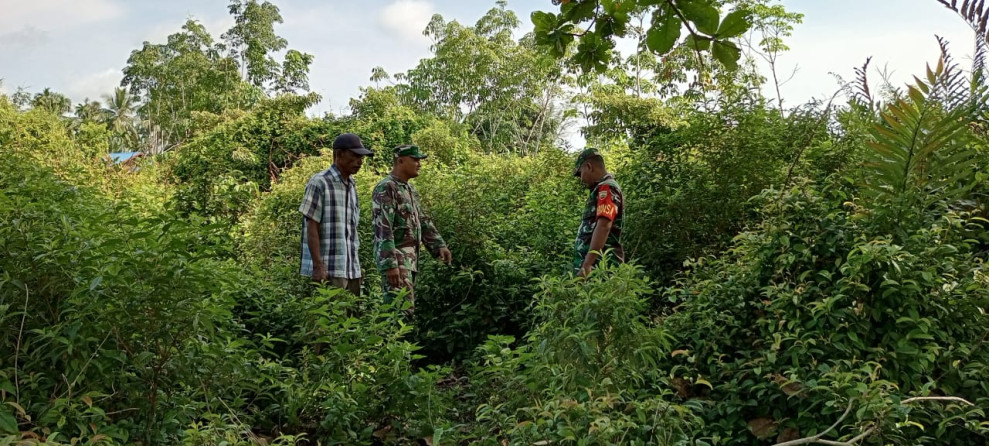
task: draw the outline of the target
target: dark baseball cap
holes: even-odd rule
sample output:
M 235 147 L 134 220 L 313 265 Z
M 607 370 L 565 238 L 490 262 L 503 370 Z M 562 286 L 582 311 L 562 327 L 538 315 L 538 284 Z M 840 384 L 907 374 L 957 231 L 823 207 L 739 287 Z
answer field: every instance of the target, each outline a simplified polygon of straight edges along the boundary
M 345 133 L 336 137 L 332 145 L 333 150 L 350 150 L 359 155 L 368 156 L 373 156 L 373 152 L 364 147 L 360 138 L 356 134 L 350 133 Z
M 582 165 L 588 160 L 596 156 L 601 156 L 600 151 L 596 148 L 587 148 L 579 153 L 576 159 L 574 170 L 574 176 L 579 177 L 580 175 L 579 170 Z

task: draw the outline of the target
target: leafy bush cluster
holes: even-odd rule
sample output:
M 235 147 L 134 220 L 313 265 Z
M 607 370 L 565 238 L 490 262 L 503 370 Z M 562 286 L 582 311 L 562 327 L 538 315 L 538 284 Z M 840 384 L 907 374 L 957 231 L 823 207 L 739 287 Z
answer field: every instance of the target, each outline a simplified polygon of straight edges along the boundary
M 48 441 L 104 443 L 173 443 L 182 439 L 195 444 L 228 436 L 244 443 L 259 436 L 313 437 L 343 443 L 368 441 L 377 429 L 387 428 L 392 437 L 427 435 L 438 416 L 419 410 L 419 401 L 444 398 L 434 384 L 445 374 L 442 368 L 412 369 L 418 348 L 403 338 L 412 328 L 401 321 L 396 310 L 332 290 L 266 283 L 207 242 L 214 229 L 198 218 L 188 219 L 164 209 L 149 213 L 91 187 L 73 185 L 21 152 L 3 152 L 0 163 L 6 173 L 0 181 L 0 231 L 5 242 L 0 254 L 0 303 L 2 318 L 0 373 L 0 433 Z M 275 331 L 266 323 L 271 319 L 287 321 Z
M 689 95 L 665 98 L 679 87 L 657 85 L 637 73 L 649 64 L 668 75 L 704 64 L 703 54 L 687 50 L 705 40 L 720 60 L 733 34 L 785 11 L 720 16 L 709 2 L 690 0 L 637 6 L 664 21 L 639 35 L 655 48 L 658 31 L 680 30 L 679 10 L 698 28 L 672 58 L 659 61 L 643 52 L 597 79 L 574 77 L 535 46 L 584 16 L 605 19 L 580 45 L 631 33 L 627 13 L 610 2 L 598 13 L 585 1 L 561 2 L 561 15 L 537 15 L 537 34 L 513 39 L 518 20 L 502 1 L 471 28 L 434 16 L 426 33 L 435 40 L 434 57 L 393 78 L 377 68 L 371 80 L 393 85 L 363 89 L 349 116 L 305 117 L 316 96 L 291 94 L 304 86 L 310 56 L 290 49 L 281 68 L 267 53 L 286 46 L 273 32 L 246 60 L 249 79 L 236 79 L 237 63 L 193 20 L 165 45 L 149 45 L 133 54 L 127 76 L 147 96 L 143 107 L 179 101 L 169 94 L 183 61 L 199 61 L 191 108 L 143 113 L 166 127 L 139 131 L 83 119 L 100 104 L 81 104 L 74 119 L 61 116 L 65 98 L 46 90 L 28 111 L 22 96 L 0 100 L 0 444 L 635 444 L 639 445 L 830 444 L 981 444 L 989 433 L 987 321 L 989 233 L 986 50 L 967 73 L 947 53 L 911 86 L 873 98 L 862 68 L 847 105 L 813 103 L 788 111 L 770 106 L 757 92 L 760 75 L 745 68 L 700 74 Z M 377 154 L 356 177 L 361 208 L 361 259 L 366 281 L 361 297 L 313 284 L 298 274 L 302 218 L 296 209 L 308 178 L 331 165 L 330 140 L 342 131 L 356 132 Z M 431 154 L 414 184 L 454 255 L 452 267 L 425 258 L 419 267 L 415 318 L 381 302 L 380 281 L 372 258 L 371 189 L 391 168 L 389 147 L 412 141 Z M 586 137 L 602 144 L 607 162 L 627 193 L 625 241 L 631 264 L 603 264 L 586 278 L 573 278 L 570 255 L 586 192 L 572 176 L 572 156 L 553 139 L 575 110 L 559 111 L 564 86 L 584 89 Z M 115 167 L 103 157 L 128 134 L 159 149 L 131 168 Z M 234 1 L 231 11 L 270 24 L 282 20 L 273 4 Z M 606 46 L 578 49 L 580 65 L 601 66 Z M 250 26 L 224 37 L 240 52 Z M 468 75 L 475 61 L 481 83 Z
M 507 157 L 477 154 L 469 155 L 462 164 L 449 165 L 427 159 L 419 179 L 412 180 L 423 198 L 423 203 L 454 253 L 454 268 L 428 260 L 423 262 L 417 283 L 420 299 L 417 305 L 417 341 L 432 355 L 442 358 L 467 356 L 490 334 L 521 334 L 530 318 L 526 309 L 535 291 L 532 279 L 548 273 L 560 274 L 569 271 L 573 229 L 578 223 L 581 195 L 574 181 L 557 173 L 573 168 L 570 156 L 558 150 L 547 150 L 533 157 Z M 296 209 L 306 183 L 313 174 L 329 167 L 332 158 L 327 156 L 303 158 L 295 167 L 284 172 L 270 193 L 264 194 L 244 220 L 241 252 L 246 263 L 267 271 L 280 282 L 298 281 L 301 217 Z M 362 268 L 365 274 L 365 292 L 380 290 L 381 279 L 372 258 L 373 235 L 370 225 L 361 225 L 360 230 Z M 362 220 L 369 221 L 371 213 L 371 191 L 382 174 L 363 169 L 356 177 Z
M 848 404 L 856 409 L 845 431 L 858 433 L 879 424 L 878 437 L 916 445 L 935 440 L 956 444 L 972 442 L 982 434 L 945 430 L 952 424 L 964 425 L 963 418 L 941 423 L 936 411 L 929 413 L 918 407 L 907 410 L 896 405 L 903 394 L 957 395 L 984 407 L 987 394 L 983 377 L 989 360 L 980 345 L 985 341 L 984 309 L 989 295 L 984 253 L 971 236 L 985 232 L 985 221 L 967 214 L 949 213 L 898 241 L 876 230 L 875 221 L 859 216 L 843 191 L 833 188 L 818 192 L 811 189 L 786 193 L 781 201 L 774 190 L 763 195 L 765 219 L 758 227 L 737 237 L 728 255 L 698 259 L 665 296 L 679 306 L 666 322 L 679 353 L 662 364 L 679 384 L 680 398 L 706 398 L 705 417 L 724 442 L 742 444 L 776 435 L 814 434 L 822 430 L 821 416 L 836 420 Z M 920 420 L 918 428 L 892 429 L 909 420 Z

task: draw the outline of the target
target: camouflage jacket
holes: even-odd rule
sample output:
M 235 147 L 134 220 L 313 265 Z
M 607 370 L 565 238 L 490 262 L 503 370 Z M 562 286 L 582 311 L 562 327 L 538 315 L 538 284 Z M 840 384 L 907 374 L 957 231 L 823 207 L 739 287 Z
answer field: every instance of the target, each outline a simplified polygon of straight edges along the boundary
M 609 260 L 615 262 L 624 262 L 624 252 L 620 240 L 622 230 L 624 214 L 624 199 L 621 189 L 611 174 L 607 174 L 591 190 L 585 205 L 575 243 L 574 269 L 579 269 L 584 259 L 590 250 L 590 246 L 593 233 L 596 227 L 598 218 L 602 217 L 609 218 L 613 223 L 602 251 L 611 249 Z
M 401 267 L 410 271 L 417 271 L 420 243 L 424 243 L 432 255 L 437 256 L 440 249 L 447 246 L 432 222 L 422 209 L 418 193 L 412 185 L 389 175 L 380 181 L 373 190 L 373 198 L 374 254 L 377 267 L 380 272 L 397 267 Z

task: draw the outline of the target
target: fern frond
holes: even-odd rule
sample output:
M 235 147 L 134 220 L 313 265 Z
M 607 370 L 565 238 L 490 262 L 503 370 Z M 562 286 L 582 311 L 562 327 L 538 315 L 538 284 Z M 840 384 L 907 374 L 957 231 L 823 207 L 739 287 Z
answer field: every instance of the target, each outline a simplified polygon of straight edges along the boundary
M 985 0 L 962 0 L 960 7 L 957 0 L 936 0 L 941 4 L 962 16 L 966 21 L 984 41 L 989 42 L 989 9 L 985 9 Z
M 970 95 L 972 97 L 974 106 L 982 108 L 984 114 L 989 112 L 989 95 L 986 94 L 987 84 L 989 84 L 989 65 L 986 64 L 989 62 L 989 42 L 976 38 L 975 53 L 973 58 L 972 73 L 970 85 L 971 92 Z
M 867 74 L 869 65 L 872 57 L 870 55 L 866 60 L 862 66 L 854 69 L 855 75 L 855 91 L 854 89 L 852 99 L 864 104 L 868 105 L 870 110 L 873 110 L 874 101 L 869 87 Z
M 971 86 L 966 77 L 964 72 L 954 60 L 949 50 L 949 44 L 946 39 L 936 36 L 941 52 L 939 63 L 939 70 L 943 73 L 935 78 L 929 66 L 927 71 L 928 79 L 934 90 L 933 99 L 942 102 L 946 107 L 951 108 L 961 106 L 970 99 Z
M 989 42 L 982 39 L 976 38 L 975 47 L 975 53 L 973 59 L 973 68 L 972 70 L 973 74 L 979 73 L 984 77 L 986 73 L 985 72 L 987 68 L 987 54 L 989 54 Z
M 944 53 L 935 67 L 928 66 L 925 79 L 915 78 L 914 85 L 909 86 L 906 95 L 888 103 L 880 115 L 881 121 L 874 124 L 869 145 L 874 150 L 867 154 L 864 166 L 867 176 L 863 185 L 863 193 L 874 198 L 897 198 L 912 192 L 918 192 L 917 196 L 924 197 L 919 204 L 927 199 L 957 196 L 970 188 L 974 178 L 973 159 L 976 155 L 972 145 L 972 134 L 970 125 L 978 109 L 971 106 L 968 82 L 948 54 L 946 42 L 939 39 Z

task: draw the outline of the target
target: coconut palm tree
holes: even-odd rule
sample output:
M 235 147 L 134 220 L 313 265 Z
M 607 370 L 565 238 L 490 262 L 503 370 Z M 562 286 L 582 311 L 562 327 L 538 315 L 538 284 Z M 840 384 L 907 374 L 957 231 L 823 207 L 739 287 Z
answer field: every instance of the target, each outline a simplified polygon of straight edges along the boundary
M 106 105 L 105 109 L 108 127 L 113 135 L 111 144 L 118 150 L 137 147 L 139 142 L 136 112 L 138 100 L 136 96 L 130 94 L 127 89 L 118 87 L 114 90 L 113 94 L 104 94 L 103 98 Z
M 106 116 L 107 114 L 99 101 L 93 100 L 92 101 L 87 98 L 82 102 L 77 104 L 74 110 L 75 115 L 80 121 L 87 122 L 96 122 L 101 123 L 106 122 Z
M 39 109 L 45 110 L 49 112 L 60 116 L 71 110 L 71 100 L 67 97 L 59 93 L 53 91 L 49 88 L 45 88 L 41 93 L 37 93 L 32 100 L 32 107 Z

